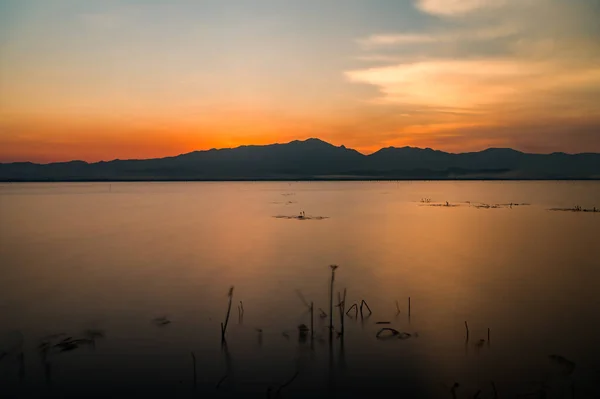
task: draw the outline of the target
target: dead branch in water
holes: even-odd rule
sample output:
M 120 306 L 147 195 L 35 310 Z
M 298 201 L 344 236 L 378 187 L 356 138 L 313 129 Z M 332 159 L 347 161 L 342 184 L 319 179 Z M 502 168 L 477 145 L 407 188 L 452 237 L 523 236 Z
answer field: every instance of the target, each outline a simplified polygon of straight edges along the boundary
M 367 306 L 366 307 L 369 312 L 369 317 L 372 313 L 372 312 L 369 306 L 365 300 L 363 299 L 361 302 L 360 308 L 361 318 L 363 317 L 363 306 Z
M 230 315 L 232 303 L 233 294 L 234 286 L 231 286 L 228 293 L 229 300 L 228 305 L 228 309 L 226 315 L 225 322 L 221 323 L 222 341 L 225 341 L 225 335 Z

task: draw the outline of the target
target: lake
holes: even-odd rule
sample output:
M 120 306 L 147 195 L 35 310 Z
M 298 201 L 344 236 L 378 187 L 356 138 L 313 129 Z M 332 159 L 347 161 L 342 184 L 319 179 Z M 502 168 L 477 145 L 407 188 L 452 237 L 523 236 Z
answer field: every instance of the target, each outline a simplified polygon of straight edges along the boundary
M 504 398 L 543 392 L 550 398 L 599 397 L 600 372 L 600 213 L 554 211 L 550 208 L 600 208 L 600 182 L 301 182 L 0 184 L 0 398 L 15 397 L 329 397 L 351 398 L 387 396 L 418 398 Z M 347 289 L 345 310 L 365 299 L 372 312 L 344 315 L 344 335 L 338 336 L 341 320 L 337 294 Z M 333 320 L 335 332 L 329 338 L 331 264 L 340 266 L 335 271 Z M 220 324 L 226 317 L 229 287 L 234 286 L 231 313 L 223 345 Z M 299 324 L 310 326 L 309 302 L 314 301 L 314 334 L 298 331 Z M 392 328 L 400 334 L 376 338 L 381 328 Z

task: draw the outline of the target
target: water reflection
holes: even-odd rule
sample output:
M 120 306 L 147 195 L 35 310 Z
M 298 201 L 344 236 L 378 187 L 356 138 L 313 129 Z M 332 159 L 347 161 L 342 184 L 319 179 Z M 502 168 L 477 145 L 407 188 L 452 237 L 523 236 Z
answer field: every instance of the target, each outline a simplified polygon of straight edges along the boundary
M 32 195 L 30 189 L 0 196 L 0 257 L 4 269 L 0 281 L 2 325 L 21 329 L 25 341 L 21 355 L 0 344 L 1 392 L 35 395 L 50 391 L 64 397 L 189 396 L 195 384 L 197 395 L 228 397 L 265 397 L 267 392 L 284 397 L 310 397 L 325 391 L 340 397 L 370 397 L 389 392 L 408 397 L 451 397 L 453 386 L 458 397 L 511 397 L 524 393 L 571 394 L 595 396 L 598 377 L 595 320 L 600 302 L 597 239 L 600 227 L 593 215 L 546 211 L 550 208 L 581 204 L 582 209 L 592 209 L 600 195 L 598 183 L 443 183 L 295 183 L 293 203 L 273 204 L 290 188 L 277 183 L 193 184 L 112 184 L 113 196 L 90 185 L 45 190 Z M 46 330 L 83 332 L 88 320 L 102 320 L 107 337 L 81 333 L 54 337 L 42 362 L 36 341 Z M 224 287 L 236 285 L 238 323 L 229 323 L 224 342 L 219 328 L 225 314 Z M 272 218 L 273 214 L 299 215 L 304 210 L 331 217 L 321 223 L 298 223 Z M 423 197 L 460 205 L 455 207 L 420 206 L 414 202 Z M 380 328 L 397 330 L 396 339 L 376 339 Z M 489 211 L 475 209 L 475 204 L 508 204 Z M 329 264 L 339 264 L 332 290 Z M 468 320 L 471 337 L 466 343 L 464 321 Z M 340 289 L 348 287 L 348 298 L 336 296 Z M 195 371 L 190 370 L 190 351 L 194 354 Z M 293 292 L 301 287 L 302 304 Z M 493 328 L 494 346 L 486 329 Z

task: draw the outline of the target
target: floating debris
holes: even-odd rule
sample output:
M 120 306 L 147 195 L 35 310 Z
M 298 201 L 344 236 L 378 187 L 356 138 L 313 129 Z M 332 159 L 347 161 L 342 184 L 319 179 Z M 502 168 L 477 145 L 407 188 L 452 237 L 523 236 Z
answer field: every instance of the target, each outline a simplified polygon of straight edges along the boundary
M 470 201 L 466 201 L 461 203 L 456 204 L 450 203 L 447 201 L 443 203 L 432 203 L 425 201 L 421 201 L 421 206 L 444 207 L 457 207 L 465 205 L 471 206 L 478 209 L 492 209 L 507 208 L 511 209 L 517 206 L 526 206 L 531 205 L 528 203 L 508 203 L 498 204 L 478 203 Z
M 308 216 L 303 213 L 303 212 L 299 215 L 295 216 L 284 215 L 280 215 L 274 216 L 274 218 L 283 219 L 287 219 L 306 220 L 322 220 L 327 219 L 330 217 L 320 216 Z
M 419 206 L 443 207 L 457 207 L 461 205 L 457 204 L 453 204 L 446 201 L 447 202 L 441 203 L 425 203 Z
M 389 321 L 378 321 L 374 324 L 380 324 L 378 325 L 385 324 L 391 324 L 391 322 Z
M 401 332 L 395 329 L 391 328 L 382 328 L 377 332 L 376 337 L 376 338 L 380 340 L 393 339 L 391 338 L 398 339 L 406 339 L 411 337 L 411 334 L 405 332 Z
M 595 207 L 591 208 L 583 208 L 580 206 L 576 206 L 572 208 L 552 208 L 548 210 L 555 211 L 562 211 L 577 212 L 596 213 L 600 213 L 600 209 Z
M 171 319 L 170 321 L 167 317 L 158 317 L 153 320 L 153 324 L 160 327 L 165 326 L 171 323 Z

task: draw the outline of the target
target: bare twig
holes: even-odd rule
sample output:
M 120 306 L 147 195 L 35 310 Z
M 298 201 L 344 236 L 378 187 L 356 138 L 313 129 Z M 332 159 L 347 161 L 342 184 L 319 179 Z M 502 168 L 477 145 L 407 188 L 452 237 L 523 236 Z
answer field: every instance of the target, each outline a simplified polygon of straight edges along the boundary
M 330 307 L 329 311 L 330 325 L 329 323 L 330 332 L 332 332 L 334 327 L 333 326 L 333 294 L 335 275 L 335 270 L 339 267 L 336 265 L 330 265 L 331 271 L 330 293 Z
M 310 323 L 311 335 L 311 343 L 314 339 L 314 304 L 315 303 L 311 302 L 310 307 L 310 315 L 311 319 Z
M 225 335 L 230 315 L 232 303 L 233 294 L 234 286 L 231 286 L 228 293 L 229 300 L 228 304 L 228 308 L 225 320 L 225 322 L 221 324 L 222 337 L 222 341 L 226 340 L 225 339 Z
M 221 378 L 218 382 L 216 386 L 217 390 L 225 380 L 225 378 L 226 380 L 228 376 L 227 374 Z
M 345 307 L 346 289 L 344 289 L 344 293 L 343 298 L 339 292 L 338 293 L 338 298 L 339 306 L 338 304 L 340 316 L 341 328 L 340 335 L 344 335 L 344 313 Z
M 276 396 L 279 396 L 282 389 L 290 385 L 297 377 L 299 373 L 300 372 L 296 371 L 292 378 L 283 384 L 278 388 L 276 392 Z
M 358 306 L 356 303 L 352 305 L 346 312 L 347 316 L 348 314 L 353 308 L 355 311 L 355 318 L 357 317 L 358 313 Z
M 372 312 L 366 301 L 363 299 L 361 302 L 360 308 L 361 318 L 363 317 L 363 306 L 367 306 L 366 307 L 369 312 L 369 315 L 373 314 L 372 313 Z
M 498 399 L 499 398 L 496 386 L 493 380 L 491 383 L 493 391 L 493 397 L 494 399 Z

